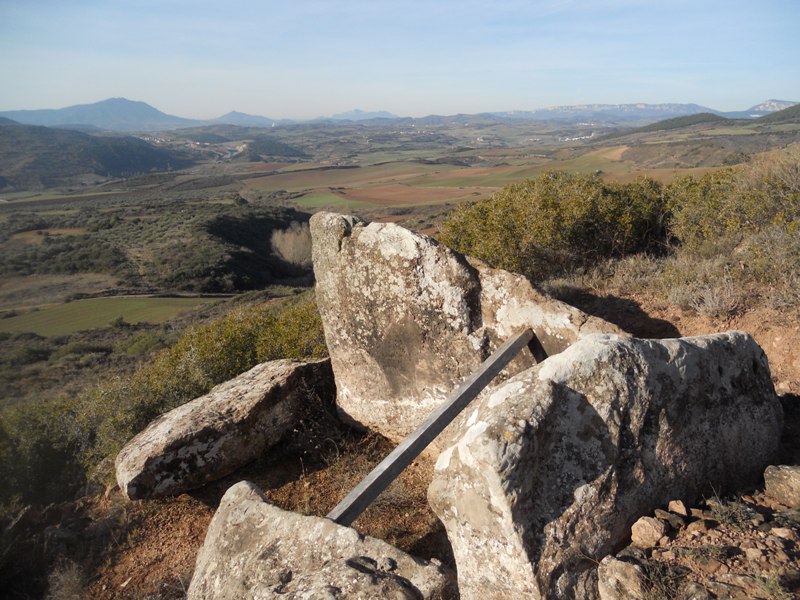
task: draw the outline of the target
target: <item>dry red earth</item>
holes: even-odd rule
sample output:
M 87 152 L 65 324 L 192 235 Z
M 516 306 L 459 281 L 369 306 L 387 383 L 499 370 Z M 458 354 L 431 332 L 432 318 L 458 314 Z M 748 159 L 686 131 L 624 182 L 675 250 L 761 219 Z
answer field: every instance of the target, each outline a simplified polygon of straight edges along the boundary
M 312 458 L 293 455 L 261 461 L 191 496 L 185 495 L 167 500 L 126 503 L 127 516 L 120 542 L 91 576 L 89 587 L 90 596 L 99 600 L 115 598 L 182 598 L 191 575 L 197 551 L 202 544 L 207 526 L 224 490 L 239 479 L 249 479 L 259 484 L 271 500 L 282 507 L 304 513 L 325 514 L 392 448 L 387 441 L 375 435 L 355 436 L 333 437 L 314 465 Z M 767 353 L 778 392 L 800 394 L 800 315 L 763 309 L 747 312 L 724 321 L 717 321 L 684 311 L 654 297 L 598 298 L 587 296 L 577 303 L 582 307 L 617 323 L 633 333 L 643 337 L 692 336 L 734 329 L 751 332 Z M 420 459 L 354 526 L 362 532 L 381 537 L 419 556 L 440 558 L 445 563 L 453 562 L 443 529 L 424 501 L 432 466 L 427 459 Z M 691 542 L 700 547 L 716 542 L 696 535 Z M 117 491 L 111 491 L 112 499 L 102 500 L 108 505 L 121 503 Z M 734 543 L 745 543 L 747 537 L 740 533 Z

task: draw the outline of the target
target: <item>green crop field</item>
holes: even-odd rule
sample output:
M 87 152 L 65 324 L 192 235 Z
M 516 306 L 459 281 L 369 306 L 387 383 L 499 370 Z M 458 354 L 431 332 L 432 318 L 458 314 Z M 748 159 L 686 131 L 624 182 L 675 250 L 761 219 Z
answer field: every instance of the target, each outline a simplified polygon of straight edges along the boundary
M 753 129 L 749 129 L 726 127 L 721 128 L 717 128 L 708 130 L 703 133 L 711 135 L 752 135 L 756 133 Z
M 525 166 L 520 167 L 502 166 L 500 167 L 475 167 L 463 168 L 443 173 L 433 174 L 413 180 L 410 184 L 422 187 L 449 187 L 453 188 L 472 187 L 502 188 L 505 184 L 533 176 L 537 171 L 537 167 Z
M 357 156 L 360 163 L 367 165 L 378 165 L 382 163 L 392 162 L 407 161 L 421 159 L 433 159 L 447 155 L 448 148 L 443 150 L 411 150 L 381 151 L 366 153 L 362 153 Z
M 81 300 L 63 304 L 48 306 L 16 316 L 0 319 L 0 332 L 31 332 L 46 336 L 64 335 L 83 330 L 109 326 L 111 322 L 120 317 L 129 323 L 160 323 L 176 317 L 180 314 L 206 304 L 218 302 L 217 298 L 166 298 L 144 297 L 113 297 Z

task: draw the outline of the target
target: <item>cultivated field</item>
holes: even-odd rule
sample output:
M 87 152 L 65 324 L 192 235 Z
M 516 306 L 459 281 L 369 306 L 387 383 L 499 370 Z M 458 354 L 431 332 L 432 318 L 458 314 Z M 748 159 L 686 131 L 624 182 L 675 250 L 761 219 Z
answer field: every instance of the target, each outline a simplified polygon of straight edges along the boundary
M 175 318 L 188 311 L 215 303 L 218 299 L 206 298 L 119 297 L 110 298 L 94 298 L 40 307 L 15 316 L 7 316 L 0 320 L 0 332 L 16 333 L 21 332 L 31 332 L 44 336 L 61 336 L 84 330 L 107 327 L 113 323 L 130 324 L 148 323 L 153 324 L 162 323 Z

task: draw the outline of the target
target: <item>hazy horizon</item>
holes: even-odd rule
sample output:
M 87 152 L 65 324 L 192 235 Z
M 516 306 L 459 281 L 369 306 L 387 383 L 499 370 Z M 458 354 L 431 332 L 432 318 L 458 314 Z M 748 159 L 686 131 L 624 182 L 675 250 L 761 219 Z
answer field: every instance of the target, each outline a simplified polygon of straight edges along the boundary
M 24 2 L 8 0 L 0 4 L 0 111 L 59 108 L 117 97 L 143 101 L 168 114 L 197 119 L 213 119 L 233 110 L 278 119 L 307 119 L 360 109 L 412 116 L 538 109 L 556 105 L 694 103 L 723 111 L 743 110 L 770 98 L 800 102 L 800 40 L 794 31 L 800 20 L 800 3 L 793 0 L 727 0 L 654 2 L 649 0 L 506 0 L 488 5 L 474 1 L 402 2 L 297 0 L 289 4 L 240 0 L 225 4 L 187 0 L 119 2 L 93 0 Z

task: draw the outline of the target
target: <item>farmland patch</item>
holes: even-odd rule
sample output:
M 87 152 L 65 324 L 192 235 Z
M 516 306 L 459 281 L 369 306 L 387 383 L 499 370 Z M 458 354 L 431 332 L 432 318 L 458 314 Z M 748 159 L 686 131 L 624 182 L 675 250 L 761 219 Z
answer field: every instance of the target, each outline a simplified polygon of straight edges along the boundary
M 0 332 L 31 332 L 46 336 L 64 335 L 84 330 L 108 326 L 120 318 L 127 323 L 161 323 L 174 318 L 187 311 L 220 301 L 216 298 L 184 297 L 163 298 L 159 297 L 130 296 L 130 297 L 96 298 L 47 306 L 18 315 L 0 319 Z

